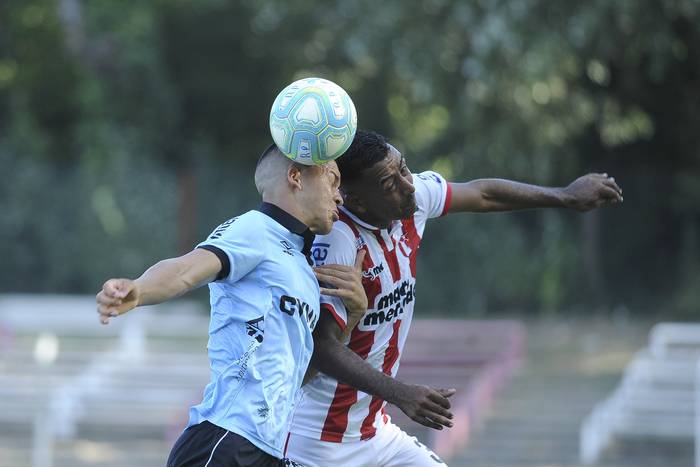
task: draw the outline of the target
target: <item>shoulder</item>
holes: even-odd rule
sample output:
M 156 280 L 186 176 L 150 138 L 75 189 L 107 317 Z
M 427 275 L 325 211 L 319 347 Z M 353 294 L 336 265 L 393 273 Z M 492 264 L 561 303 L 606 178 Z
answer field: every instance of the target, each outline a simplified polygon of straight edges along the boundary
M 450 194 L 450 189 L 448 183 L 443 176 L 436 172 L 432 171 L 425 171 L 413 175 L 415 191 L 416 201 L 419 211 L 423 212 L 428 218 L 433 218 L 442 215 Z
M 414 181 L 414 185 L 416 189 L 416 193 L 425 194 L 429 194 L 429 192 L 443 192 L 447 186 L 447 182 L 442 175 L 434 171 L 426 171 L 413 174 Z
M 256 211 L 249 211 L 245 213 L 227 220 L 223 222 L 212 231 L 205 241 L 208 242 L 224 239 L 241 238 L 253 239 L 259 236 L 261 231 L 267 228 L 263 214 Z
M 313 256 L 317 265 L 325 264 L 329 262 L 339 264 L 354 264 L 358 241 L 352 229 L 344 222 L 340 221 L 336 221 L 333 226 L 331 232 L 325 235 L 320 235 L 316 236 L 313 246 Z

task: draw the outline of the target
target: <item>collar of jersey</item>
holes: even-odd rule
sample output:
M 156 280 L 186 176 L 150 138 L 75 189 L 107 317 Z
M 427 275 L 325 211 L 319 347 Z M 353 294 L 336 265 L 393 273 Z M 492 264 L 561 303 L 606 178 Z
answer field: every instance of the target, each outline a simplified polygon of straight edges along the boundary
M 315 234 L 302 222 L 287 212 L 275 205 L 267 202 L 263 202 L 258 210 L 262 213 L 270 217 L 291 232 L 301 236 L 303 238 L 304 244 L 302 250 L 305 256 L 309 257 Z
M 365 222 L 360 219 L 355 215 L 343 206 L 342 205 L 339 209 L 343 211 L 351 220 L 362 227 L 369 230 L 378 230 L 376 231 L 383 230 L 392 231 L 394 225 L 397 221 L 392 221 L 390 228 L 386 229 L 380 229 L 380 228 Z

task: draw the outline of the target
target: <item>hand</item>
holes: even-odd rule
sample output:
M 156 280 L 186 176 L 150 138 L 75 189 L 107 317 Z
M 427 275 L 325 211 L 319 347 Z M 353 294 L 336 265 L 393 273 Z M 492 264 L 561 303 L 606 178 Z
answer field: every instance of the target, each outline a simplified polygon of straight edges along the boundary
M 616 183 L 614 178 L 609 176 L 605 173 L 601 174 L 593 173 L 578 178 L 562 190 L 565 196 L 565 207 L 583 212 L 608 204 L 615 204 L 623 201 L 622 191 Z
M 102 290 L 96 296 L 97 306 L 100 322 L 105 325 L 109 323 L 109 319 L 125 313 L 138 305 L 139 292 L 134 281 L 127 279 L 110 279 L 104 283 Z
M 315 267 L 314 271 L 319 283 L 333 286 L 334 288 L 321 286 L 320 289 L 321 294 L 332 296 L 340 297 L 345 305 L 349 315 L 358 314 L 364 315 L 368 306 L 368 301 L 362 283 L 362 265 L 366 252 L 364 249 L 358 251 L 354 266 L 350 266 L 334 264 Z
M 403 388 L 393 401 L 389 401 L 398 407 L 408 416 L 416 422 L 433 429 L 442 430 L 443 426 L 452 427 L 452 421 L 453 415 L 450 410 L 450 403 L 448 398 L 455 394 L 456 389 L 436 389 L 425 386 L 417 385 L 405 385 L 404 383 Z

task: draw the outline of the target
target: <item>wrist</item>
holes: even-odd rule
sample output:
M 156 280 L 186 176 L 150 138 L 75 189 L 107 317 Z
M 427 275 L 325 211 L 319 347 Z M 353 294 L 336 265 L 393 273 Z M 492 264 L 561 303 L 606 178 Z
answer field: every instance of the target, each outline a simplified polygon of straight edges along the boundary
M 409 387 L 409 385 L 403 382 L 393 378 L 390 378 L 393 384 L 392 384 L 390 393 L 385 396 L 384 400 L 394 405 L 398 405 L 404 399 Z
M 556 205 L 559 207 L 567 208 L 571 207 L 574 201 L 574 197 L 568 193 L 566 187 L 562 187 L 554 189 L 555 195 Z
M 141 284 L 140 284 L 138 279 L 133 281 L 133 287 L 130 293 L 133 297 L 135 303 L 134 308 L 143 305 L 142 289 Z

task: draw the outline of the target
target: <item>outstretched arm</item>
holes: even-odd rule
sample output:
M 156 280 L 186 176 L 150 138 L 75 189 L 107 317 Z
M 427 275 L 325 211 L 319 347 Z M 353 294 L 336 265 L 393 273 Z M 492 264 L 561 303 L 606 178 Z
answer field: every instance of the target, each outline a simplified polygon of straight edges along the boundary
M 157 304 L 179 296 L 202 285 L 214 280 L 221 270 L 222 265 L 218 257 L 212 252 L 199 248 L 187 254 L 177 258 L 166 259 L 157 263 L 146 271 L 137 280 L 123 279 L 110 279 L 105 282 L 102 289 L 96 296 L 98 313 L 102 324 L 108 324 L 110 318 L 118 316 L 138 306 Z
M 500 179 L 480 179 L 464 183 L 451 183 L 452 197 L 449 212 L 484 212 L 518 210 L 532 208 L 561 207 L 583 211 L 587 211 L 605 205 L 622 202 L 622 191 L 613 178 L 605 174 L 594 174 L 581 176 L 566 187 L 544 187 Z

